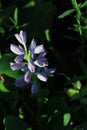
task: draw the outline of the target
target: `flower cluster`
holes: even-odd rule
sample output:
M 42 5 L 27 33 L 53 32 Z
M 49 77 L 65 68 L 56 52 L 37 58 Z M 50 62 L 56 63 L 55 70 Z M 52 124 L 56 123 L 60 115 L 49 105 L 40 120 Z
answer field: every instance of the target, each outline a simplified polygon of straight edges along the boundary
M 33 39 L 30 44 L 28 48 L 26 44 L 27 43 L 27 39 L 26 32 L 21 30 L 19 34 L 15 34 L 16 39 L 18 40 L 20 44 L 19 46 L 17 45 L 11 44 L 10 49 L 13 53 L 17 55 L 13 62 L 10 63 L 10 66 L 13 71 L 18 70 L 22 70 L 20 71 L 24 72 L 24 75 L 17 79 L 16 80 L 15 85 L 18 87 L 22 87 L 29 84 L 30 83 L 32 83 L 31 89 L 31 93 L 36 93 L 38 88 L 37 81 L 38 79 L 42 81 L 46 82 L 48 78 L 48 76 L 50 73 L 54 73 L 55 72 L 55 68 L 48 69 L 47 67 L 48 65 L 48 61 L 46 57 L 46 50 L 45 50 L 43 45 L 37 45 L 35 40 Z

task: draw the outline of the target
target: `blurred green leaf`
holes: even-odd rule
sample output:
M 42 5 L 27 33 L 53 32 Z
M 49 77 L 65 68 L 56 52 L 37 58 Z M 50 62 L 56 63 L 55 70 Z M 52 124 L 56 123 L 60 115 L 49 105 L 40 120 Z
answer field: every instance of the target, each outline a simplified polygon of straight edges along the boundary
M 67 126 L 71 118 L 71 114 L 69 113 L 65 113 L 63 117 L 63 122 L 64 126 Z
M 11 63 L 14 59 L 15 57 L 16 56 L 10 53 L 6 53 L 8 54 L 4 54 L 0 60 L 0 73 L 2 73 L 8 76 L 13 78 L 17 78 L 22 75 L 22 72 L 18 71 L 12 71 L 10 68 L 10 61 Z
M 0 91 L 6 93 L 4 92 L 9 92 L 9 91 L 4 84 L 4 81 L 0 80 Z
M 0 33 L 3 33 L 1 34 L 5 33 L 5 32 L 4 28 L 0 27 Z
M 49 29 L 46 29 L 45 32 L 46 39 L 49 43 L 51 41 L 50 34 L 50 33 Z
M 74 85 L 76 89 L 80 90 L 82 85 L 80 81 L 79 80 L 75 82 Z
M 76 10 L 74 9 L 70 9 L 64 12 L 60 15 L 59 14 L 58 18 L 63 18 L 71 14 Z
M 13 115 L 7 115 L 9 116 L 5 117 L 3 122 L 6 130 L 25 130 L 30 127 L 24 122 L 24 121 L 17 117 Z
M 24 8 L 28 8 L 34 6 L 36 5 L 34 4 L 36 4 L 34 0 L 29 1 L 26 5 L 25 3 Z
M 65 89 L 65 91 L 69 97 L 75 96 L 74 95 L 79 93 L 79 91 L 75 89 L 71 88 L 67 89 Z
M 83 8 L 87 6 L 87 0 L 83 3 L 81 3 L 80 7 Z
M 33 130 L 31 128 L 27 128 L 26 130 Z
M 14 15 L 15 26 L 16 25 L 18 25 L 18 8 L 15 8 Z

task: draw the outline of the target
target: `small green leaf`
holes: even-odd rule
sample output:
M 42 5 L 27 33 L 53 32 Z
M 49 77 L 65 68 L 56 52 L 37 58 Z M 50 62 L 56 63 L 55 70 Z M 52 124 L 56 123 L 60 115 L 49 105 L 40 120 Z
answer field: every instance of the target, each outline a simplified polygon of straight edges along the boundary
M 75 89 L 70 88 L 65 90 L 68 96 L 70 97 L 74 96 L 74 95 L 79 93 L 79 91 Z
M 74 9 L 70 9 L 66 11 L 65 12 L 58 16 L 58 18 L 63 18 L 71 14 L 76 10 Z
M 4 81 L 0 80 L 0 91 L 6 93 L 4 92 L 9 92 L 9 91 L 4 84 Z
M 65 113 L 63 117 L 63 125 L 66 126 L 67 126 L 71 118 L 71 114 L 69 113 Z
M 80 81 L 76 81 L 74 84 L 74 85 L 76 88 L 76 89 L 80 90 L 82 85 Z
M 14 15 L 15 26 L 16 25 L 18 25 L 18 8 L 15 8 Z
M 0 28 L 0 33 L 4 34 L 5 32 L 5 31 L 1 26 Z
M 31 128 L 27 128 L 26 130 L 33 130 Z
M 49 43 L 51 41 L 50 34 L 48 33 L 50 33 L 49 29 L 46 29 L 45 32 L 46 39 Z
M 36 4 L 34 0 L 29 1 L 25 6 L 24 4 L 24 8 L 28 8 L 34 6 L 36 5 L 34 4 Z

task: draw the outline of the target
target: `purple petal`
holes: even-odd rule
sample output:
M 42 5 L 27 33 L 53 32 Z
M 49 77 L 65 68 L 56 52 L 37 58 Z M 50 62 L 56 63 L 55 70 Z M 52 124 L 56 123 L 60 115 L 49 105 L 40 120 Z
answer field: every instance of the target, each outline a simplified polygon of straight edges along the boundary
M 22 40 L 23 44 L 26 44 L 27 38 L 26 32 L 24 31 L 20 31 L 20 36 Z
M 36 65 L 40 67 L 44 67 L 49 65 L 48 64 L 47 58 L 44 58 L 40 59 L 35 59 L 37 60 L 33 63 Z
M 24 58 L 24 54 L 23 55 L 19 55 L 13 60 L 17 63 L 18 63 L 22 62 Z
M 15 81 L 15 86 L 18 87 L 23 87 L 27 85 L 29 85 L 24 81 L 24 77 L 23 76 L 19 78 Z
M 23 69 L 21 68 L 25 65 L 22 63 L 15 63 L 11 62 L 10 65 L 10 66 L 13 71 Z
M 47 53 L 46 52 L 45 50 L 44 52 L 40 53 L 37 57 L 37 59 L 39 59 L 45 57 Z
M 32 86 L 31 89 L 31 93 L 33 94 L 37 93 L 37 88 L 38 90 L 37 86 L 37 82 L 35 81 Z
M 27 44 L 26 43 L 27 38 L 26 37 L 26 32 L 21 30 L 19 34 L 15 34 L 16 39 L 23 45 Z
M 30 71 L 27 71 L 24 76 L 24 81 L 28 83 L 31 79 L 31 75 Z
M 20 46 L 16 46 L 18 45 L 11 44 L 10 46 L 10 50 L 15 54 L 20 55 L 24 54 L 24 49 Z
M 36 48 L 36 42 L 33 38 L 29 47 L 29 50 L 32 51 Z
M 34 66 L 33 62 L 29 62 L 28 65 L 29 70 L 33 73 L 34 71 L 35 73 L 35 64 Z
M 36 47 L 34 51 L 36 55 L 37 54 L 44 52 L 45 50 L 43 46 L 44 45 L 39 45 L 37 46 Z
M 54 73 L 56 70 L 56 68 L 49 68 L 51 69 L 46 69 L 45 72 L 48 76 L 50 73 Z
M 38 79 L 40 79 L 42 81 L 46 82 L 48 78 L 47 77 L 45 74 L 46 73 L 38 73 L 37 75 Z

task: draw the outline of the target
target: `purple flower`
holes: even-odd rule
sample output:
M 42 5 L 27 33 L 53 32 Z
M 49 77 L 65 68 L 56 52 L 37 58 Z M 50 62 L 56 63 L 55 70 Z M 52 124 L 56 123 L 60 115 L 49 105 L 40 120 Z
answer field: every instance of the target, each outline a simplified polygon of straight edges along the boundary
M 31 89 L 31 93 L 33 94 L 37 92 L 38 88 L 37 81 L 36 83 L 37 79 L 37 78 L 42 81 L 46 82 L 48 79 L 48 77 L 50 74 L 55 72 L 55 68 L 48 69 L 47 67 L 48 65 L 48 61 L 46 57 L 46 53 L 47 54 L 45 50 L 43 45 L 37 45 L 35 40 L 33 38 L 29 46 L 29 47 L 28 49 L 26 45 L 27 39 L 26 32 L 25 32 L 21 30 L 19 34 L 15 34 L 16 39 L 24 46 L 19 46 L 12 44 L 10 46 L 11 51 L 15 54 L 17 55 L 13 62 L 10 63 L 10 66 L 13 71 L 18 70 L 20 70 L 25 74 L 17 79 L 16 80 L 15 85 L 18 87 L 22 87 L 28 85 L 30 83 L 32 83 Z

